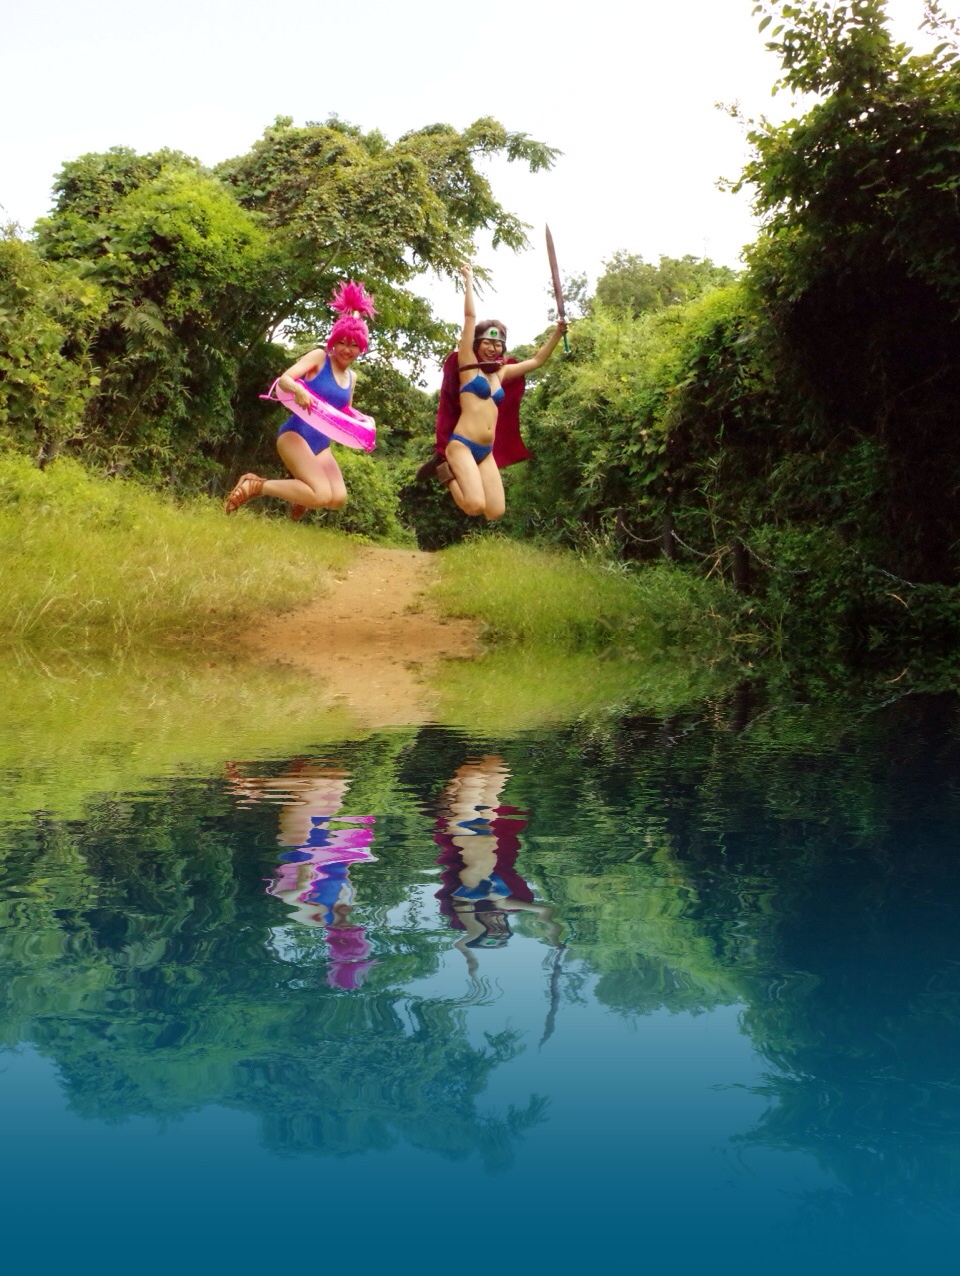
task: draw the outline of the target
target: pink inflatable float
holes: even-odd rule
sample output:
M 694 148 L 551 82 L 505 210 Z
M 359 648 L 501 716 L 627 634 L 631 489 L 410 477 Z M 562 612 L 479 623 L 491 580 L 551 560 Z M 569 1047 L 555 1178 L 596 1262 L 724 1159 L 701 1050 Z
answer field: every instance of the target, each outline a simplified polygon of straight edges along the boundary
M 281 389 L 275 380 L 268 394 L 259 396 L 264 399 L 280 402 L 297 416 L 333 440 L 346 446 L 372 452 L 376 444 L 376 431 L 373 419 L 349 406 L 339 409 L 311 394 L 311 405 L 307 408 L 300 407 L 293 393 Z M 301 385 L 310 393 L 309 388 L 300 380 Z

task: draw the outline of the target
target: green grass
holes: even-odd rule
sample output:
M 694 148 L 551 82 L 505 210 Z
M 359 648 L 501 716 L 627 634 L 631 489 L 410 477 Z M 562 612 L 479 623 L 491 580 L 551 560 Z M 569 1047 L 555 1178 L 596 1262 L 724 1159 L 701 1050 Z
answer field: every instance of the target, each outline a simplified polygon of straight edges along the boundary
M 701 660 L 722 660 L 730 650 L 732 602 L 722 585 L 688 575 L 666 564 L 635 569 L 584 561 L 572 555 L 485 536 L 451 548 L 440 553 L 441 580 L 434 597 L 443 615 L 480 620 L 486 640 L 549 646 L 568 651 L 606 651 L 611 654 L 650 656 L 666 650 L 687 652 Z
M 211 653 L 186 660 L 182 652 L 142 652 L 75 658 L 58 653 L 56 661 L 41 662 L 33 651 L 13 652 L 0 665 L 0 772 L 5 780 L 0 795 L 0 821 L 22 820 L 38 810 L 64 818 L 82 818 L 87 800 L 108 793 L 135 793 L 170 775 L 221 776 L 226 763 L 304 755 L 339 741 L 361 739 L 368 734 L 347 711 L 306 682 L 302 673 L 280 666 L 261 666 Z
M 337 753 L 342 744 L 379 736 L 397 750 L 408 736 L 402 729 L 376 733 L 358 723 L 330 689 L 305 681 L 303 673 L 281 666 L 262 666 L 213 652 L 185 659 L 183 652 L 147 652 L 40 659 L 34 651 L 13 649 L 0 666 L 0 822 L 28 821 L 38 811 L 63 819 L 83 819 L 88 802 L 105 794 L 132 796 L 173 775 L 221 777 L 227 764 Z M 668 712 L 718 690 L 719 668 L 672 662 L 600 659 L 595 655 L 514 647 L 489 653 L 478 660 L 447 662 L 443 673 L 437 721 L 482 735 L 501 736 L 587 716 L 617 713 L 638 706 L 650 712 Z M 355 776 L 354 799 L 375 809 L 378 799 L 369 792 L 380 777 L 374 772 Z M 381 800 L 396 803 L 398 797 L 390 789 Z
M 294 607 L 322 593 L 332 569 L 343 567 L 352 557 L 350 542 L 340 534 L 251 516 L 246 509 L 227 519 L 219 502 L 201 499 L 177 504 L 133 483 L 96 477 L 65 458 L 41 473 L 25 456 L 0 453 L 0 560 L 3 564 L 0 615 L 4 642 L 40 650 L 55 648 L 111 650 L 224 638 L 237 626 L 261 613 Z
M 510 645 L 491 649 L 477 659 L 446 662 L 442 671 L 436 720 L 444 725 L 460 727 L 478 735 L 503 735 L 582 719 L 631 712 L 667 714 L 729 689 L 731 670 L 721 663 L 708 663 L 668 653 L 642 658 L 635 656 L 606 657 L 593 652 L 572 652 L 549 646 Z

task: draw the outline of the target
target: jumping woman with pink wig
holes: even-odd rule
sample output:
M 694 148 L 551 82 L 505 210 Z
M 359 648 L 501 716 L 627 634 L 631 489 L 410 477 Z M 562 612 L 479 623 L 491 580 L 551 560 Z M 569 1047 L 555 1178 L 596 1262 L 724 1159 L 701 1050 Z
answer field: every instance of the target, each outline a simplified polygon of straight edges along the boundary
M 340 509 L 348 499 L 343 478 L 330 446 L 330 439 L 313 425 L 293 415 L 279 427 L 276 443 L 278 454 L 292 477 L 288 479 L 265 479 L 251 472 L 242 476 L 226 500 L 226 514 L 233 513 L 252 498 L 263 495 L 289 502 L 291 518 L 298 521 L 310 508 Z M 340 314 L 330 333 L 325 349 L 312 349 L 281 375 L 276 386 L 293 395 L 298 405 L 308 409 L 312 395 L 340 410 L 351 406 L 356 378 L 349 365 L 369 347 L 369 332 L 363 316 L 372 317 L 375 313 L 372 298 L 362 286 L 350 281 L 339 286 L 330 306 Z

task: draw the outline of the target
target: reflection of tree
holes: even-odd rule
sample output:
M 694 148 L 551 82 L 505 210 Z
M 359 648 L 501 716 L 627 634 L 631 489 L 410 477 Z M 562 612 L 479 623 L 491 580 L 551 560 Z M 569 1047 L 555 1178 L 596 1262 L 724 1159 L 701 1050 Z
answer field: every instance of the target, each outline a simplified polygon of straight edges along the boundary
M 751 881 L 749 911 L 765 916 L 758 924 L 780 980 L 776 984 L 753 977 L 745 1027 L 776 1069 L 770 1076 L 771 1107 L 751 1139 L 807 1150 L 829 1165 L 854 1195 L 873 1195 L 887 1206 L 905 1203 L 956 1202 L 960 1167 L 960 983 L 955 923 L 960 893 L 952 850 L 957 840 L 959 754 L 956 700 L 916 698 L 868 723 L 849 719 L 839 743 L 819 758 L 806 750 L 796 774 L 791 804 L 808 818 L 790 822 L 780 837 L 777 863 L 770 858 L 771 820 L 736 842 L 739 877 Z M 787 804 L 789 772 L 784 766 L 773 791 Z
M 952 852 L 960 809 L 960 732 L 955 701 L 915 698 L 865 717 L 846 706 L 744 709 L 743 697 L 732 706 L 717 702 L 666 722 L 639 718 L 594 722 L 481 746 L 510 769 L 510 801 L 530 810 L 523 833 L 522 872 L 550 902 L 570 939 L 562 963 L 545 947 L 544 1014 L 591 985 L 602 1004 L 623 1015 L 742 1003 L 744 1028 L 769 1062 L 769 1110 L 746 1141 L 812 1153 L 853 1192 L 872 1192 L 880 1202 L 952 1201 L 960 1184 L 960 958 L 955 939 L 960 887 Z M 347 1152 L 403 1139 L 452 1157 L 475 1149 L 492 1165 L 543 1111 L 538 1100 L 496 1119 L 481 1115 L 479 1101 L 491 1072 L 520 1048 L 514 1037 L 470 1045 L 464 1008 L 415 996 L 415 982 L 436 972 L 443 951 L 433 899 L 415 902 L 409 890 L 435 858 L 429 839 L 443 789 L 471 748 L 457 732 L 424 730 L 415 739 L 384 737 L 345 749 L 353 812 L 378 814 L 378 864 L 363 879 L 364 914 L 375 921 L 403 906 L 410 916 L 389 946 L 369 927 L 379 960 L 363 989 L 348 998 L 325 986 L 307 927 L 280 963 L 269 947 L 279 905 L 263 891 L 276 863 L 276 826 L 269 809 L 234 812 L 217 784 L 183 784 L 170 800 L 103 800 L 84 825 L 38 818 L 6 855 L 0 945 L 0 1040 L 32 1040 L 58 1062 L 76 1108 L 99 1116 L 174 1115 L 208 1102 L 227 1102 L 259 1115 L 266 1140 L 279 1149 Z M 515 927 L 543 941 L 541 922 L 516 913 Z
M 84 1016 L 50 1015 L 30 1026 L 36 1047 L 56 1060 L 75 1111 L 98 1119 L 121 1120 L 133 1115 L 174 1117 L 212 1102 L 257 1114 L 265 1143 L 278 1152 L 342 1155 L 389 1147 L 401 1140 L 456 1159 L 477 1152 L 490 1170 L 509 1164 L 517 1137 L 542 1119 L 545 1101 L 532 1096 L 525 1108 L 510 1108 L 504 1117 L 480 1112 L 477 1106 L 492 1071 L 519 1051 L 519 1034 L 504 1034 L 477 1048 L 466 1043 L 462 1009 L 435 1001 L 416 1001 L 388 993 L 343 998 L 316 983 L 276 1002 L 254 998 L 197 999 L 192 1015 L 174 1017 L 156 994 L 143 1005 L 132 986 L 117 985 L 99 1000 L 87 1002 Z
M 523 799 L 550 821 L 532 823 L 534 850 L 566 825 L 575 825 L 583 854 L 540 852 L 537 868 L 561 911 L 574 917 L 578 952 L 601 974 L 596 995 L 627 1014 L 665 1006 L 691 1009 L 727 999 L 744 1002 L 743 1026 L 772 1065 L 766 1089 L 772 1105 L 747 1141 L 810 1152 L 833 1171 L 849 1192 L 811 1203 L 819 1212 L 868 1195 L 888 1206 L 935 1201 L 954 1206 L 960 1186 L 960 967 L 955 920 L 960 908 L 960 888 L 953 853 L 960 810 L 960 749 L 956 700 L 918 697 L 865 717 L 847 704 L 778 708 L 752 718 L 720 704 L 668 723 L 620 721 L 603 730 L 579 727 L 542 744 L 536 766 L 517 780 Z
M 690 1011 L 739 1002 L 745 1029 L 770 1063 L 770 1108 L 748 1141 L 812 1153 L 850 1188 L 894 1205 L 905 1200 L 954 1202 L 960 1186 L 960 958 L 955 939 L 960 890 L 952 853 L 960 811 L 960 717 L 954 698 L 915 697 L 871 713 L 838 697 L 821 705 L 762 705 L 747 693 L 664 720 L 636 718 L 583 723 L 498 746 L 512 774 L 511 800 L 530 809 L 523 861 L 573 932 L 567 969 L 594 973 L 596 998 L 621 1014 L 643 1014 L 660 1007 Z M 574 991 L 564 976 L 561 997 Z
M 925 821 L 925 793 L 912 785 L 914 800 L 904 806 L 867 855 L 858 845 L 835 846 L 835 855 L 782 930 L 783 959 L 805 975 L 786 997 L 755 997 L 744 1020 L 757 1045 L 777 1067 L 768 1080 L 771 1106 L 748 1141 L 803 1148 L 829 1164 L 856 1194 L 899 1205 L 940 1200 L 955 1203 L 960 1195 L 960 963 L 955 930 L 960 891 L 951 855 L 943 853 L 956 840 L 953 820 Z
M 322 1015 L 316 1039 L 298 1043 L 296 1052 L 279 1057 L 274 1049 L 269 1058 L 269 1071 L 263 1072 L 265 1060 L 248 1059 L 237 1069 L 237 1077 L 248 1084 L 232 1100 L 246 1107 L 260 1077 L 269 1077 L 263 1126 L 266 1143 L 278 1150 L 294 1152 L 314 1150 L 334 1155 L 391 1146 L 402 1138 L 418 1147 L 459 1160 L 477 1151 L 488 1169 L 500 1169 L 511 1162 L 515 1138 L 542 1119 L 545 1101 L 532 1096 L 524 1109 L 510 1108 L 505 1117 L 481 1115 L 475 1107 L 493 1069 L 514 1057 L 520 1048 L 518 1033 L 504 1033 L 477 1049 L 466 1044 L 461 1010 L 433 1002 L 406 1002 L 401 1013 L 396 999 L 382 995 L 364 1003 L 351 999 L 350 1008 L 361 1006 L 362 1014 L 343 1015 L 338 1004 L 335 1014 Z
M 519 1035 L 508 1034 L 479 1045 L 468 1042 L 462 1007 L 396 990 L 436 972 L 441 951 L 431 933 L 407 932 L 394 953 L 382 945 L 370 984 L 347 997 L 325 983 L 315 945 L 301 944 L 279 961 L 270 943 L 278 924 L 278 904 L 264 889 L 276 867 L 276 811 L 265 806 L 236 813 L 218 784 L 182 785 L 144 800 L 106 800 L 93 806 L 86 824 L 57 824 L 43 817 L 12 846 L 3 859 L 7 926 L 0 931 L 0 976 L 3 980 L 0 1040 L 13 1045 L 27 1040 L 55 1061 L 75 1111 L 114 1121 L 136 1114 L 170 1118 L 215 1101 L 257 1114 L 266 1141 L 279 1151 L 348 1154 L 405 1140 L 448 1157 L 478 1153 L 490 1169 L 507 1164 L 522 1132 L 543 1118 L 544 1102 L 536 1097 L 502 1115 L 484 1113 L 479 1106 L 490 1072 L 520 1051 Z M 411 878 L 409 857 L 400 856 L 408 870 L 370 878 L 371 912 L 380 913 L 400 903 Z M 389 764 L 397 752 L 388 748 L 376 755 Z

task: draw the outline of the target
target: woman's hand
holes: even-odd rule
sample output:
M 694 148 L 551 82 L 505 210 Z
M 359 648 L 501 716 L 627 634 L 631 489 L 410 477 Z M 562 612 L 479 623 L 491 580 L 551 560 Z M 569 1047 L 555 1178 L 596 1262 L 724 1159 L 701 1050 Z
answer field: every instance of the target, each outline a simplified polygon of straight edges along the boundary
M 307 389 L 301 384 L 295 380 L 293 392 L 297 405 L 305 409 L 309 409 L 312 405 L 313 397 Z
M 461 363 L 470 362 L 472 354 L 472 345 L 474 337 L 474 329 L 476 317 L 476 308 L 473 291 L 473 271 L 471 263 L 463 263 L 459 268 L 464 284 L 464 326 L 459 345 Z

